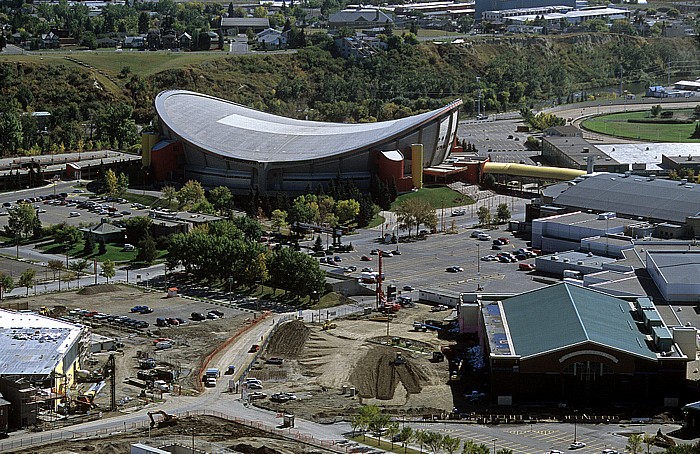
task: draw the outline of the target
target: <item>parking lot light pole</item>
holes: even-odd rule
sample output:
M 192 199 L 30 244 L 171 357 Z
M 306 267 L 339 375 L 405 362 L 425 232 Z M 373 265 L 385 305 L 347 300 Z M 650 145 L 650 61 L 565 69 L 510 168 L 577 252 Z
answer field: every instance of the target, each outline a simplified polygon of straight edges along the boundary
M 497 439 L 494 439 L 492 440 L 493 444 L 493 454 L 496 454 L 496 443 Z

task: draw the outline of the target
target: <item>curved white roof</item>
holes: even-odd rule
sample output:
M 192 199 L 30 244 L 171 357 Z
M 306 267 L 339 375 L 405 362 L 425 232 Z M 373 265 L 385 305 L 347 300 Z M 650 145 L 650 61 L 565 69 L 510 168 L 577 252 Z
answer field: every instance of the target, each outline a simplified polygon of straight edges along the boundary
M 393 139 L 416 127 L 456 110 L 462 102 L 457 100 L 440 109 L 401 119 L 382 122 L 355 124 L 329 123 L 291 119 L 262 112 L 225 100 L 194 92 L 179 90 L 163 91 L 156 97 L 155 106 L 161 121 L 181 139 L 210 152 L 227 158 L 258 162 L 285 162 L 311 160 L 335 156 L 371 147 Z

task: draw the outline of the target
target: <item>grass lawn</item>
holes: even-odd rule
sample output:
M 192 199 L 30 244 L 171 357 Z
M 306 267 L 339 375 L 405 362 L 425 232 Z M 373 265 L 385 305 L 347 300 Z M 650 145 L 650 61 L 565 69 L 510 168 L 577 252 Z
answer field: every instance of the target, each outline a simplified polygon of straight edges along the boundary
M 385 218 L 380 215 L 376 215 L 375 218 L 371 220 L 366 228 L 373 228 L 378 226 L 384 223 L 385 222 Z
M 390 210 L 393 211 L 402 203 L 406 200 L 418 198 L 425 200 L 435 209 L 446 208 L 450 208 L 464 205 L 473 204 L 474 202 L 471 198 L 447 187 L 425 187 L 417 191 L 401 195 L 392 203 Z
M 177 207 L 177 202 L 173 201 L 170 203 L 170 207 L 167 206 L 168 204 L 166 200 L 161 198 L 150 195 L 144 194 L 140 194 L 129 192 L 122 197 L 132 203 L 139 203 L 144 205 L 148 207 L 169 208 Z
M 700 142 L 700 139 L 689 139 L 695 129 L 695 123 L 686 124 L 640 123 L 629 123 L 627 119 L 651 119 L 649 111 L 640 111 L 638 112 L 626 112 L 597 116 L 586 120 L 581 124 L 585 129 L 602 134 L 642 140 L 662 142 Z M 674 118 L 685 118 L 690 117 L 692 113 L 691 108 L 681 110 L 674 110 Z
M 120 263 L 131 262 L 136 259 L 137 251 L 124 251 L 122 245 L 110 244 L 106 244 L 106 251 L 102 254 L 99 253 L 99 246 L 96 245 L 92 254 L 85 255 L 83 252 L 84 242 L 81 241 L 68 251 L 69 257 L 72 259 L 80 258 L 92 260 L 95 259 L 100 262 L 107 260 Z M 62 244 L 51 242 L 37 247 L 44 252 L 48 253 L 66 255 L 66 250 Z M 159 249 L 156 260 L 163 259 L 167 255 L 167 251 Z
M 123 67 L 129 67 L 132 73 L 145 77 L 167 70 L 180 68 L 190 65 L 198 65 L 204 62 L 224 58 L 229 55 L 222 52 L 213 52 L 201 53 L 160 51 L 156 52 L 143 52 L 126 50 L 119 52 L 113 50 L 85 52 L 70 52 L 58 50 L 60 51 L 42 51 L 38 57 L 36 52 L 31 55 L 2 55 L 0 61 L 9 61 L 36 62 L 40 59 L 42 63 L 80 66 L 78 64 L 65 58 L 69 57 L 103 71 L 113 78 L 117 78 Z
M 419 454 L 420 451 L 410 448 L 404 449 L 400 443 L 395 442 L 392 450 L 392 443 L 381 438 L 381 444 L 378 443 L 378 440 L 373 437 L 368 436 L 363 438 L 362 434 L 354 437 L 350 438 L 351 440 L 371 446 L 378 447 L 383 450 L 389 452 L 393 452 L 399 454 L 405 453 L 408 454 Z M 428 452 L 427 448 L 426 446 L 423 452 Z

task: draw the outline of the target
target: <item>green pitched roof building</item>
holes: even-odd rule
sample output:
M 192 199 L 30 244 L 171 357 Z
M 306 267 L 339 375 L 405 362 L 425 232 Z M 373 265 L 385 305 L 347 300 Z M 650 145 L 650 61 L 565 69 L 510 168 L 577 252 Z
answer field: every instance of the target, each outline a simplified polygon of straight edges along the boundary
M 642 401 L 649 404 L 677 405 L 682 398 L 688 359 L 677 346 L 654 305 L 647 299 L 631 302 L 568 283 L 561 283 L 482 306 L 481 342 L 489 368 L 492 396 L 501 404 L 541 402 L 584 404 Z

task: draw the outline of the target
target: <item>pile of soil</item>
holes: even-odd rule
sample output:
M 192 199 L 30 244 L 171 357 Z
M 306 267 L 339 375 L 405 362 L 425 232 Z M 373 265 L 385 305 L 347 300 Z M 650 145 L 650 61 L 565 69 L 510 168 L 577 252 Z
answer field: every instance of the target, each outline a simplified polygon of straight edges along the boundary
M 83 295 L 92 295 L 111 292 L 116 292 L 120 290 L 120 286 L 113 284 L 100 284 L 94 285 L 84 287 L 78 291 L 78 294 Z
M 269 341 L 267 348 L 267 352 L 268 356 L 297 357 L 302 351 L 311 331 L 302 321 L 295 320 L 285 323 L 280 326 Z
M 366 398 L 375 398 L 381 400 L 392 400 L 397 387 L 400 382 L 408 394 L 419 394 L 428 378 L 412 356 L 403 351 L 384 346 L 374 346 L 367 353 L 356 365 L 350 376 L 350 381 L 356 388 L 360 396 Z M 403 361 L 397 363 L 396 358 L 397 352 L 402 354 Z

